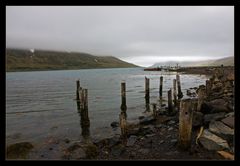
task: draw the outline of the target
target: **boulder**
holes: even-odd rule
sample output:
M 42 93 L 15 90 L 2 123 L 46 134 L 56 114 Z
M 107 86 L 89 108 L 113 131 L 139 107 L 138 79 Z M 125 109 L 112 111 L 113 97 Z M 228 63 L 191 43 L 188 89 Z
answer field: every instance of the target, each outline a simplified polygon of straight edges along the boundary
M 234 81 L 234 73 L 232 72 L 228 74 L 227 79 L 227 80 L 232 81 Z
M 219 121 L 211 121 L 209 125 L 209 129 L 211 132 L 221 136 L 222 135 L 226 135 L 226 136 L 228 135 L 233 136 L 234 134 L 234 130 L 229 127 L 223 123 Z
M 199 139 L 200 142 L 203 147 L 210 151 L 215 151 L 227 149 L 228 151 L 230 148 L 226 140 L 222 139 L 222 138 L 217 136 L 206 129 L 205 129 Z
M 27 159 L 27 157 L 29 153 L 34 146 L 29 142 L 18 142 L 20 143 L 16 143 L 11 145 L 7 147 L 7 159 Z
M 213 100 L 209 102 L 204 102 L 201 109 L 201 112 L 206 113 L 211 113 L 224 112 L 228 112 L 232 111 L 228 108 L 228 103 L 223 99 L 217 99 Z
M 125 147 L 121 144 L 119 144 L 111 148 L 111 153 L 114 157 L 118 157 L 125 151 Z
M 216 92 L 220 91 L 223 87 L 223 84 L 220 82 L 216 82 L 218 83 L 213 84 L 211 90 L 211 91 Z
M 203 118 L 204 120 L 204 124 L 208 124 L 210 121 L 215 120 L 219 120 L 223 118 L 224 118 L 226 113 L 222 112 L 218 113 L 208 114 L 205 114 Z
M 221 121 L 229 127 L 233 129 L 234 127 L 234 117 L 229 116 L 229 117 L 222 119 Z
M 193 120 L 192 124 L 194 127 L 199 126 L 201 126 L 203 122 L 203 114 L 200 112 L 198 112 L 194 111 L 193 114 Z
M 119 122 L 112 122 L 111 124 L 111 128 L 112 127 L 114 128 L 119 127 Z
M 129 137 L 127 141 L 127 145 L 125 146 L 133 146 L 137 139 L 137 138 L 138 137 L 133 135 Z
M 150 124 L 156 120 L 154 117 L 150 116 L 149 117 L 145 117 L 142 119 L 140 119 L 140 124 L 145 125 L 146 125 Z

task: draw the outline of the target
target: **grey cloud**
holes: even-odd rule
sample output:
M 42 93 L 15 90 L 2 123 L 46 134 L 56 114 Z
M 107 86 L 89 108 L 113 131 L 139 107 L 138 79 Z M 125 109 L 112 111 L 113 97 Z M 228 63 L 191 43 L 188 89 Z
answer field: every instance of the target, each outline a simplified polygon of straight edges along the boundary
M 98 6 L 92 7 L 88 6 L 68 7 L 20 7 L 8 6 L 6 9 L 6 41 L 7 47 L 12 47 L 35 48 L 86 52 L 99 55 L 112 55 L 122 59 L 128 60 L 133 63 L 145 65 L 166 59 L 165 57 L 177 57 L 180 59 L 187 56 L 199 58 L 197 57 L 216 58 L 233 55 L 234 35 L 234 7 L 230 6 L 226 7 L 217 7 L 213 6 L 209 7 L 204 6 L 196 7 L 163 7 L 159 6 L 139 7 L 128 7 L 124 6 L 120 7 L 106 7 Z M 149 63 L 145 63 L 147 58 Z

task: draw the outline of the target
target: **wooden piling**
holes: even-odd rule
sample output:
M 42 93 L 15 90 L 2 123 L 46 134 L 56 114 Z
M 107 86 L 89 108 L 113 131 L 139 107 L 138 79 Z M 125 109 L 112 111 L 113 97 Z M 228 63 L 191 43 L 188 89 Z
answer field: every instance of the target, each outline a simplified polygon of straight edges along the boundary
M 150 94 L 149 85 L 149 78 L 145 77 L 145 98 L 146 108 L 146 112 L 149 112 L 150 110 L 150 104 L 149 106 L 150 102 L 150 97 L 149 92 Z
M 162 77 L 161 75 L 160 80 L 159 93 L 160 101 L 162 97 L 162 93 L 163 83 L 163 76 Z
M 208 96 L 210 94 L 211 88 L 211 81 L 210 80 L 206 80 L 206 95 Z
M 176 84 L 176 79 L 173 79 L 173 93 L 174 103 L 174 107 L 177 108 L 177 97 Z
M 180 77 L 177 73 L 176 78 L 178 90 L 178 99 L 181 99 L 183 96 L 181 89 Z
M 181 148 L 186 150 L 187 149 L 191 147 L 191 142 L 192 128 L 193 110 L 192 103 L 191 99 L 183 99 L 185 100 L 181 100 L 180 105 L 179 123 L 179 145 Z
M 170 90 L 168 92 L 168 112 L 171 113 L 173 111 L 172 106 L 172 91 L 170 87 Z
M 123 82 L 121 84 L 121 107 L 120 107 L 122 111 L 126 111 L 127 110 L 126 99 L 126 84 L 127 83 Z
M 150 93 L 149 88 L 149 78 L 145 77 L 145 97 L 146 99 L 149 98 L 149 91 Z
M 122 138 L 127 138 L 127 125 L 126 116 L 126 112 L 125 111 L 121 111 L 120 115 L 119 116 L 120 126 L 121 130 L 121 134 Z
M 206 95 L 206 90 L 202 88 L 201 87 L 198 91 L 197 95 L 198 95 L 197 110 L 198 111 L 200 111 L 203 103 L 205 99 Z
M 156 120 L 157 116 L 156 107 L 156 103 L 151 104 L 153 105 L 153 116 Z
M 79 94 L 80 86 L 80 80 L 77 80 L 76 83 L 76 88 L 77 86 L 76 91 L 76 100 L 80 100 Z

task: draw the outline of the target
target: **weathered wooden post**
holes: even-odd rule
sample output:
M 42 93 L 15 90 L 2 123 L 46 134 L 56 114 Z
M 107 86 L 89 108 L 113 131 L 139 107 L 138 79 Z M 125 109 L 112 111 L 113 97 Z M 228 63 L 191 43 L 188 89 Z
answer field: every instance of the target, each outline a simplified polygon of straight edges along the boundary
M 162 94 L 163 82 L 163 76 L 161 76 L 160 79 L 159 94 L 160 100 L 162 98 Z
M 170 87 L 170 90 L 168 92 L 168 113 L 172 113 L 172 109 L 173 111 L 172 106 L 172 91 Z
M 76 83 L 76 88 L 77 86 L 76 91 L 76 100 L 80 100 L 79 96 L 80 84 L 80 80 L 77 80 Z
M 156 118 L 157 118 L 156 105 L 156 103 L 151 104 L 153 105 L 153 117 Z
M 89 141 L 90 131 L 89 129 L 90 125 L 90 121 L 88 115 L 88 93 L 87 89 L 83 89 L 81 87 L 79 92 L 80 94 L 80 101 L 77 101 L 78 111 L 80 115 L 81 119 L 81 122 L 80 122 L 82 130 L 82 135 L 85 141 Z
M 210 80 L 206 80 L 206 95 L 208 96 L 210 94 L 211 88 L 211 84 Z
M 183 96 L 181 89 L 180 77 L 177 73 L 176 78 L 178 90 L 178 99 L 181 99 Z
M 121 135 L 124 145 L 126 143 L 127 139 L 127 125 L 126 116 L 126 112 L 125 111 L 121 111 L 120 115 L 119 116 L 120 125 L 121 131 Z
M 182 101 L 181 99 L 180 106 L 179 123 L 179 146 L 183 149 L 187 149 L 191 146 L 191 142 L 192 126 L 193 112 L 192 103 L 191 99 L 183 99 Z
M 80 94 L 80 107 L 82 111 L 84 108 L 84 99 L 85 101 L 84 93 L 84 89 L 80 88 L 79 92 Z
M 197 93 L 198 97 L 197 107 L 197 111 L 200 111 L 203 103 L 206 96 L 206 92 L 205 88 L 199 88 Z
M 126 111 L 127 110 L 126 99 L 126 83 L 125 82 L 121 82 L 121 107 L 120 107 L 122 111 Z
M 149 107 L 150 101 L 150 97 L 149 92 L 150 94 L 149 87 L 149 78 L 145 77 L 145 97 L 146 107 L 146 111 L 150 111 L 150 105 Z
M 173 90 L 174 104 L 175 109 L 177 106 L 177 98 L 176 85 L 176 79 L 173 79 Z
M 145 98 L 149 98 L 149 78 L 145 77 Z

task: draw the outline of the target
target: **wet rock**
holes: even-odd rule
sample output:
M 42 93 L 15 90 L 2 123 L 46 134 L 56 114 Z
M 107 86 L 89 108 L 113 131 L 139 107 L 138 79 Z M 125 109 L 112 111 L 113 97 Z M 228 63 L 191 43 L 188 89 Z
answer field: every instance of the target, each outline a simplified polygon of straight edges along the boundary
M 119 122 L 112 122 L 111 124 L 111 128 L 112 127 L 114 128 L 119 127 Z
M 216 82 L 216 83 L 212 85 L 211 91 L 216 92 L 218 92 L 222 89 L 223 85 L 221 82 Z
M 138 137 L 133 135 L 129 137 L 127 141 L 127 145 L 125 146 L 133 146 L 135 143 Z
M 216 120 L 216 121 L 221 119 L 224 118 L 226 113 L 222 112 L 221 113 L 217 113 L 209 114 L 204 115 L 204 124 L 208 124 L 210 121 L 215 120 Z
M 204 146 L 203 147 L 207 149 L 207 150 L 214 151 L 228 149 L 228 150 L 230 149 L 228 144 L 227 141 L 217 136 L 206 129 L 205 129 L 199 139 L 200 143 Z
M 203 113 L 194 111 L 193 114 L 193 120 L 192 124 L 194 127 L 199 126 L 201 126 L 203 122 Z
M 69 142 L 70 144 L 70 140 L 69 139 L 65 139 L 64 142 L 68 144 Z
M 69 155 L 69 159 L 82 159 L 86 158 L 86 154 L 84 149 L 81 147 L 79 147 L 77 148 L 72 151 L 71 152 L 70 157 Z
M 209 102 L 204 102 L 202 107 L 203 111 L 212 113 L 223 112 L 229 112 L 232 110 L 229 110 L 227 106 L 229 104 L 223 99 L 217 99 L 213 100 Z
M 140 120 L 140 124 L 145 125 L 150 124 L 155 121 L 154 117 L 150 116 L 148 117 L 144 117 L 144 118 Z
M 162 140 L 158 143 L 161 144 L 162 144 L 166 141 Z
M 11 145 L 7 147 L 7 159 L 26 159 L 30 151 L 34 146 L 29 142 L 19 142 L 21 143 L 16 143 Z
M 234 81 L 234 73 L 232 72 L 227 75 L 227 80 L 232 81 Z
M 139 129 L 137 126 L 136 128 L 134 128 L 128 131 L 128 136 L 133 135 L 138 135 Z
M 168 123 L 168 125 L 171 125 L 177 123 L 173 120 L 170 120 Z
M 234 127 L 234 117 L 229 116 L 229 117 L 222 119 L 221 121 L 228 126 L 233 129 Z
M 138 152 L 144 155 L 148 154 L 150 151 L 149 149 L 145 148 L 143 149 L 139 149 Z
M 88 144 L 85 148 L 86 158 L 88 159 L 92 159 L 96 158 L 98 154 L 98 150 L 96 145 L 92 144 Z
M 157 134 L 147 134 L 146 136 L 147 138 L 155 136 Z
M 159 124 L 154 127 L 156 128 L 160 128 L 164 125 L 161 124 Z
M 167 131 L 172 131 L 173 129 L 173 127 L 171 127 L 167 129 L 169 130 Z
M 120 156 L 124 151 L 125 149 L 123 145 L 120 144 L 115 146 L 111 149 L 111 154 L 116 157 Z
M 140 120 L 145 118 L 145 116 L 139 116 L 138 119 Z
M 225 117 L 234 117 L 234 112 L 231 112 L 227 114 L 226 113 Z
M 119 136 L 115 136 L 113 137 L 108 139 L 108 143 L 110 147 L 120 143 L 121 141 L 120 142 L 120 137 Z
M 170 140 L 170 143 L 174 145 L 177 143 L 177 139 L 174 139 Z
M 215 134 L 230 141 L 232 141 L 234 133 L 234 130 L 227 126 L 223 123 L 219 121 L 211 121 L 209 125 L 209 131 L 210 131 Z

